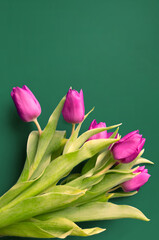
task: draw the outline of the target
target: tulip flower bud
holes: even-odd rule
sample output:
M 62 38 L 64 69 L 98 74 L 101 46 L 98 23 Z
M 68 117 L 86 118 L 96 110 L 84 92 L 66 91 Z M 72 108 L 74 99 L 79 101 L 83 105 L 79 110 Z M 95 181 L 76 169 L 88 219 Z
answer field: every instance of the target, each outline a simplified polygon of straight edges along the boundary
M 142 167 L 138 167 L 133 173 L 139 173 L 138 175 L 131 179 L 121 184 L 122 187 L 125 192 L 134 191 L 139 191 L 140 187 L 144 185 L 148 180 L 151 175 L 149 173 L 148 175 L 148 170 L 144 168 L 146 167 L 144 166 L 140 166 Z
M 122 138 L 117 142 L 114 144 L 111 150 L 114 158 L 122 163 L 128 163 L 134 160 L 138 155 L 142 149 L 144 145 L 145 141 L 145 138 L 142 138 L 142 135 L 140 135 L 138 130 L 137 130 L 128 134 Z
M 90 125 L 89 128 L 89 130 L 99 128 L 105 128 L 106 127 L 106 123 L 104 122 L 97 123 L 95 119 L 94 119 Z M 89 138 L 88 140 L 101 139 L 106 139 L 107 137 L 107 131 L 103 131 L 103 132 L 98 133 Z
M 11 94 L 11 96 L 13 100 L 16 107 L 18 113 L 22 120 L 26 122 L 30 122 L 35 120 L 41 113 L 41 107 L 38 101 L 28 87 L 24 85 L 22 88 L 16 87 L 13 88 Z
M 65 121 L 69 123 L 73 123 L 74 124 L 82 122 L 84 118 L 85 112 L 84 101 L 83 92 L 81 88 L 80 93 L 79 93 L 75 90 L 73 90 L 70 88 L 66 96 L 66 99 L 63 108 L 62 113 Z

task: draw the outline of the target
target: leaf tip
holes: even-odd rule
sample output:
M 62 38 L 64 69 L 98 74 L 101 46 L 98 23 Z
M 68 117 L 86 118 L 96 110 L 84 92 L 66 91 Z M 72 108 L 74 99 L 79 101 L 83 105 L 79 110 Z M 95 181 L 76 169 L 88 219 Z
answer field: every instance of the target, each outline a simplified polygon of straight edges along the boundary
M 143 221 L 144 219 L 144 221 L 149 222 L 151 220 L 145 216 L 144 217 Z
M 142 213 L 143 215 L 141 219 L 142 220 L 148 222 L 151 220 L 148 218 Z

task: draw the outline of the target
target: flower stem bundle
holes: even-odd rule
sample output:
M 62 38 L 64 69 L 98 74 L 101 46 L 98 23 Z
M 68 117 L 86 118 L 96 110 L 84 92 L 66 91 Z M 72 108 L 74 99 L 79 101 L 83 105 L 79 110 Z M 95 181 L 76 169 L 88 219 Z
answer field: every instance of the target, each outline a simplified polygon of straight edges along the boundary
M 94 119 L 85 133 L 79 134 L 83 122 L 91 112 L 85 115 L 84 99 L 82 89 L 79 94 L 77 91 L 70 88 L 67 94 L 60 102 L 51 115 L 45 128 L 42 131 L 37 119 L 41 112 L 41 108 L 39 103 L 31 91 L 25 85 L 21 88 L 17 87 L 13 89 L 11 95 L 17 109 L 17 111 L 22 120 L 27 122 L 34 121 L 37 127 L 38 131 L 32 131 L 28 138 L 26 153 L 26 161 L 22 172 L 16 184 L 3 195 L 0 199 L 0 236 L 14 236 L 44 238 L 64 238 L 70 235 L 77 236 L 88 236 L 100 233 L 105 230 L 97 227 L 87 229 L 83 229 L 78 226 L 76 222 L 86 221 L 131 218 L 150 221 L 142 212 L 135 208 L 127 205 L 117 205 L 111 202 L 112 198 L 132 196 L 137 193 L 142 185 L 146 183 L 150 176 L 144 166 L 138 164 L 153 163 L 142 157 L 145 140 L 139 133 L 139 131 L 134 131 L 121 138 L 118 132 L 120 124 L 107 127 L 105 123 L 101 122 L 99 123 Z M 58 121 L 62 112 L 64 120 L 72 124 L 72 132 L 70 137 L 66 139 L 66 132 L 57 130 Z M 72 171 L 79 163 L 83 163 L 81 172 L 76 173 Z

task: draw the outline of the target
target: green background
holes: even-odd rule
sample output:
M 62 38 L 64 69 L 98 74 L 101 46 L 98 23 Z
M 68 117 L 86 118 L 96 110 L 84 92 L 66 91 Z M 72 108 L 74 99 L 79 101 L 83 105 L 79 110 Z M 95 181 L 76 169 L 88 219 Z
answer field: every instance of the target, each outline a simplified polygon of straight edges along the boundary
M 108 229 L 104 233 L 89 237 L 90 240 L 105 239 L 120 239 L 125 240 L 130 239 L 143 239 L 147 240 L 158 234 L 158 205 L 159 201 L 158 180 L 158 155 L 159 149 L 158 145 L 159 99 L 158 89 L 159 83 L 159 0 L 55 0 L 0 0 L 0 109 L 1 113 L 0 122 L 0 193 L 7 191 L 16 181 L 22 169 L 25 158 L 25 149 L 28 133 L 36 127 L 31 123 L 23 123 L 17 114 L 10 95 L 12 87 L 26 84 L 34 93 L 42 106 L 42 113 L 39 119 L 41 126 L 44 127 L 52 111 L 71 85 L 76 90 L 83 89 L 84 93 L 86 113 L 95 105 L 95 109 L 84 125 L 82 131 L 87 129 L 94 118 L 99 122 L 104 121 L 109 125 L 123 122 L 119 132 L 123 135 L 138 128 L 146 139 L 144 156 L 154 162 L 155 166 L 149 166 L 149 171 L 152 176 L 147 184 L 140 189 L 138 195 L 126 199 L 118 199 L 118 203 L 131 205 L 137 207 L 144 212 L 151 221 L 147 222 L 126 219 L 122 220 L 83 223 L 83 227 L 99 226 Z M 68 137 L 71 127 L 61 117 L 58 129 L 68 129 Z M 68 237 L 68 239 L 82 239 L 77 237 Z M 8 240 L 20 238 L 7 237 Z

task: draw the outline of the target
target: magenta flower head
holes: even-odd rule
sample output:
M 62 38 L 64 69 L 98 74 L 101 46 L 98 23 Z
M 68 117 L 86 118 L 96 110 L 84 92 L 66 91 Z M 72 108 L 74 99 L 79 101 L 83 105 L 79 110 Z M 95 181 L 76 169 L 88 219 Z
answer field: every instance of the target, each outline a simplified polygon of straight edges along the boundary
M 128 163 L 134 160 L 138 155 L 142 149 L 144 145 L 145 141 L 145 138 L 142 138 L 142 135 L 140 135 L 138 130 L 137 130 L 128 134 L 122 138 L 117 142 L 113 145 L 111 150 L 114 158 L 122 163 Z
M 85 114 L 84 100 L 82 88 L 80 91 L 80 93 L 79 93 L 75 90 L 70 88 L 66 96 L 66 99 L 63 108 L 62 113 L 65 121 L 69 123 L 73 123 L 74 124 L 82 122 L 84 118 Z
M 96 123 L 98 122 L 94 119 L 90 125 L 89 128 L 89 130 L 99 128 L 105 128 L 106 127 L 106 123 L 104 122 Z M 107 137 L 107 131 L 103 131 L 103 132 L 98 133 L 89 138 L 88 140 L 101 139 L 106 139 Z
M 20 87 L 15 87 L 12 89 L 11 96 L 13 100 L 16 107 L 18 113 L 22 120 L 26 122 L 30 122 L 36 119 L 41 113 L 41 107 L 38 101 L 28 87 L 24 85 L 21 89 Z
M 139 191 L 140 187 L 144 185 L 148 180 L 151 175 L 149 173 L 148 175 L 148 170 L 144 168 L 146 167 L 144 166 L 140 166 L 142 167 L 138 167 L 133 173 L 139 173 L 138 175 L 131 179 L 121 184 L 122 187 L 125 192 L 135 191 Z

